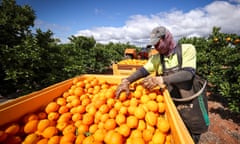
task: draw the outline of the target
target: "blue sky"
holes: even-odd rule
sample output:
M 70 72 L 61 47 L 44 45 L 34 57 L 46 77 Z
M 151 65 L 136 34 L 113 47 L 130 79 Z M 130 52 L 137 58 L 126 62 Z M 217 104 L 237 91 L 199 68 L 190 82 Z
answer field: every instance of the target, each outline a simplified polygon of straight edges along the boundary
M 74 35 L 93 36 L 97 42 L 101 43 L 116 42 L 128 42 L 139 45 L 144 45 L 148 43 L 151 29 L 159 25 L 164 25 L 172 32 L 176 40 L 183 36 L 189 37 L 192 36 L 207 36 L 211 31 L 213 26 L 220 26 L 223 32 L 240 34 L 240 29 L 239 25 L 240 17 L 240 0 L 217 1 L 209 0 L 170 0 L 166 1 L 160 0 L 85 0 L 16 0 L 17 4 L 22 5 L 30 5 L 35 12 L 36 16 L 35 24 L 35 28 L 39 28 L 45 31 L 49 29 L 54 33 L 54 37 L 59 38 L 63 43 L 68 41 L 68 37 Z

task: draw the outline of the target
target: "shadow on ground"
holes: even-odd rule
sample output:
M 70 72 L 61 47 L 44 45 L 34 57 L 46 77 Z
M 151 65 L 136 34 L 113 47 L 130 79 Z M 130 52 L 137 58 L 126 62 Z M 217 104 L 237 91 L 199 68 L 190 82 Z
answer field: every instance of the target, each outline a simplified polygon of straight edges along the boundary
M 213 102 L 217 102 L 222 104 L 220 107 L 218 103 L 218 106 L 210 108 L 209 111 L 209 112 L 219 114 L 222 119 L 226 119 L 227 120 L 231 119 L 233 122 L 238 124 L 239 126 L 240 124 L 240 113 L 230 111 L 227 107 L 228 106 L 227 103 L 226 99 L 225 99 L 222 97 L 221 96 L 212 94 L 213 95 L 209 95 L 209 99 L 208 100 Z

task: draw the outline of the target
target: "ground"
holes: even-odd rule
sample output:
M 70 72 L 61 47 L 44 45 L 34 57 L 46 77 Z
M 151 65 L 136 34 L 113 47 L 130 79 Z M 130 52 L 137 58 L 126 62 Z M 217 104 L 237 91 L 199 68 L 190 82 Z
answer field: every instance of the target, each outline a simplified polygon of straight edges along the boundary
M 208 103 L 209 109 L 210 125 L 208 131 L 201 136 L 199 144 L 240 144 L 240 114 L 233 113 L 228 110 L 225 105 L 220 96 L 212 95 L 208 95 L 209 99 Z

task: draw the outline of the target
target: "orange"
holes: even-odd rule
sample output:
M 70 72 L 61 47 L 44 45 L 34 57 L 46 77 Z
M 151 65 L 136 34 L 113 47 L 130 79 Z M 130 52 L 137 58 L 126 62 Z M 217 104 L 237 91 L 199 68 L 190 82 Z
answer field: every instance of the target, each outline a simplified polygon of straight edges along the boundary
M 97 129 L 95 133 L 93 135 L 95 141 L 103 142 L 104 140 L 105 135 L 106 131 L 105 129 Z
M 118 112 L 122 106 L 122 102 L 120 101 L 116 101 L 114 105 L 114 107 Z
M 56 135 L 54 136 L 50 138 L 49 137 L 48 144 L 59 144 L 60 142 L 61 136 Z
M 48 144 L 48 139 L 46 138 L 44 138 L 40 140 L 36 143 L 39 144 Z
M 146 129 L 151 131 L 153 134 L 155 131 L 155 126 L 149 125 L 151 124 L 146 123 Z
M 142 97 L 141 95 L 140 102 L 143 104 L 145 104 L 151 99 L 147 96 L 149 95 L 143 95 Z
M 58 111 L 59 107 L 59 105 L 55 102 L 50 102 L 50 104 L 49 102 L 45 108 L 45 112 L 49 114 L 50 112 L 54 112 Z
M 108 89 L 109 88 L 109 85 L 107 83 L 103 84 L 101 86 L 102 89 Z M 114 94 L 114 93 L 113 93 Z M 114 96 L 114 95 L 113 96 Z
M 82 144 L 92 144 L 94 142 L 94 138 L 93 135 L 89 135 L 91 136 L 87 136 L 82 142 Z
M 74 107 L 70 109 L 70 112 L 73 113 L 81 113 L 81 114 L 85 112 L 86 111 L 85 106 L 81 105 Z
M 91 126 L 90 124 L 89 131 L 90 133 L 94 133 L 98 128 L 98 125 L 96 124 L 92 124 Z
M 137 90 L 135 91 L 143 91 L 144 89 L 143 85 L 139 85 L 141 84 L 137 85 L 135 89 Z
M 91 108 L 90 106 L 88 110 L 87 108 L 87 112 L 92 115 L 96 115 L 95 114 L 97 110 L 95 107 L 96 106 L 91 106 Z
M 97 111 L 95 114 L 94 121 L 94 123 L 96 123 L 100 122 L 102 116 L 101 112 Z
M 66 99 L 62 97 L 58 97 L 56 100 L 56 103 L 61 106 L 66 105 Z
M 101 115 L 101 120 L 100 118 L 101 122 L 106 122 L 107 119 L 109 119 L 109 115 L 110 114 L 106 113 Z
M 84 84 L 85 85 L 83 81 L 80 81 L 76 83 L 76 86 L 79 87 L 84 88 Z
M 104 141 L 106 144 L 110 144 L 110 140 L 112 135 L 115 131 L 116 130 L 109 130 L 108 132 L 107 130 L 105 137 L 104 136 Z
M 106 103 L 106 99 L 101 99 L 94 101 L 94 105 L 96 109 L 97 107 L 97 109 L 102 106 L 102 105 Z
M 71 94 L 67 91 L 65 91 L 62 96 L 64 97 L 62 98 L 65 98 L 69 96 Z
M 108 105 L 104 104 L 101 106 L 100 106 L 99 110 L 102 114 L 107 113 L 108 113 L 110 109 L 109 109 Z
M 119 133 L 115 131 L 111 134 L 111 136 L 108 142 L 106 143 L 109 144 L 123 144 L 124 140 L 122 135 Z
M 83 140 L 85 139 L 85 135 L 83 134 L 78 134 L 75 141 L 75 144 L 82 144 Z
M 70 124 L 68 125 L 64 128 L 62 132 L 63 134 L 64 135 L 70 133 L 75 133 L 76 129 L 77 128 L 73 125 L 75 124 Z
M 87 113 L 83 115 L 83 119 L 82 120 L 83 124 L 90 125 L 94 122 L 94 116 Z
M 164 113 L 166 109 L 166 104 L 163 102 L 159 102 L 158 105 L 158 112 L 160 113 Z
M 131 104 L 128 108 L 128 112 L 130 115 L 134 115 L 136 107 L 137 106 L 131 106 Z
M 94 79 L 90 82 L 92 86 L 96 86 L 99 85 L 99 80 L 96 78 Z
M 24 144 L 32 144 L 36 143 L 40 140 L 40 136 L 39 135 L 35 133 L 30 133 L 32 134 L 27 135 L 24 140 L 23 143 Z
M 137 129 L 140 130 L 144 130 L 146 127 L 145 121 L 143 120 L 139 120 L 138 126 Z
M 77 87 L 74 91 L 74 95 L 79 96 L 81 96 L 84 92 L 83 88 L 79 87 Z
M 138 104 L 138 100 L 135 98 L 131 98 L 130 102 L 130 106 L 137 106 Z
M 28 114 L 26 114 L 23 118 L 23 123 L 27 123 L 29 121 L 34 120 L 38 120 L 38 115 L 37 115 L 33 113 L 34 114 L 30 113 Z
M 49 126 L 50 126 L 51 123 L 49 119 L 44 119 L 42 120 L 41 120 L 38 122 L 37 129 L 40 133 L 41 132 L 46 128 Z
M 116 109 L 111 109 L 109 112 L 109 117 L 111 118 L 115 118 L 118 113 Z
M 115 120 L 113 119 L 107 119 L 104 125 L 104 127 L 106 130 L 110 130 L 115 129 L 116 125 L 117 125 Z
M 135 116 L 129 115 L 131 116 L 127 117 L 126 124 L 129 126 L 127 127 L 133 128 L 137 128 L 138 124 L 138 120 Z
M 119 126 L 124 123 L 126 122 L 126 118 L 125 115 L 121 114 L 118 114 L 116 117 L 116 122 Z
M 43 112 L 40 112 L 36 115 L 38 115 L 38 117 L 40 120 L 43 119 L 47 118 L 47 113 Z
M 72 81 L 73 85 L 78 84 L 76 83 L 80 80 L 79 79 L 78 77 L 74 77 Z
M 75 141 L 76 137 L 74 133 L 66 133 L 68 134 L 64 134 L 60 139 L 60 144 L 73 143 Z
M 28 134 L 31 133 L 35 132 L 37 129 L 38 124 L 38 120 L 32 120 L 28 122 L 24 125 L 24 132 Z
M 85 90 L 88 91 L 86 90 L 92 87 L 93 86 L 89 83 L 85 83 Z
M 5 129 L 5 133 L 7 133 L 9 135 L 16 135 L 19 131 L 20 130 L 20 126 L 19 125 L 14 123 L 15 124 L 12 124 Z
M 58 113 L 62 114 L 68 112 L 69 110 L 69 108 L 65 105 L 62 106 L 61 105 L 58 111 Z
M 158 95 L 154 92 L 149 93 L 148 95 L 151 100 L 155 100 L 157 96 Z
M 150 111 L 151 112 L 147 112 L 145 116 L 145 119 L 146 123 L 152 126 L 155 126 L 157 123 L 157 115 L 154 113 Z
M 120 125 L 120 126 L 118 130 L 119 133 L 125 137 L 128 137 L 130 135 L 131 131 L 131 129 L 126 125 L 128 124 L 124 124 Z
M 158 103 L 152 100 L 151 100 L 147 102 L 147 106 L 148 110 L 155 112 L 159 111 L 158 110 Z
M 108 98 L 114 98 L 115 96 L 115 91 L 112 89 L 108 89 L 105 94 L 105 97 Z
M 68 124 L 68 122 L 58 122 L 56 126 L 56 127 L 58 130 L 63 131 L 64 129 Z
M 143 138 L 139 137 L 133 137 L 131 141 L 137 144 L 145 144 L 145 142 Z
M 136 90 L 135 90 L 133 94 L 134 97 L 138 99 L 142 96 L 142 91 Z
M 123 106 L 129 107 L 130 104 L 130 100 L 128 99 L 122 102 Z
M 72 103 L 70 102 L 74 100 L 74 99 L 78 99 L 78 97 L 79 96 L 71 95 L 67 97 L 66 100 L 68 103 Z
M 140 130 L 136 129 L 135 129 L 131 131 L 131 133 L 130 137 L 134 138 L 138 138 L 136 137 L 141 138 L 142 138 L 142 132 Z
M 161 132 L 166 133 L 170 130 L 170 125 L 168 121 L 166 119 L 160 118 L 159 120 L 158 118 L 157 127 Z
M 124 101 L 126 100 L 128 96 L 127 96 L 126 92 L 121 92 L 118 99 L 123 102 Z
M 125 115 L 128 113 L 128 108 L 125 106 L 121 106 L 120 110 L 119 108 L 119 113 L 121 113 Z
M 72 116 L 72 121 L 76 122 L 77 121 L 81 119 L 82 119 L 82 114 L 78 113 L 74 113 Z
M 57 112 L 52 112 L 48 113 L 48 119 L 52 121 L 57 120 L 59 117 L 59 113 Z
M 146 112 L 145 112 L 143 108 L 139 106 L 140 107 L 136 107 L 134 113 L 135 116 L 139 119 L 144 119 L 145 115 Z
M 158 103 L 159 102 L 164 102 L 164 98 L 163 95 L 158 95 L 156 99 Z
M 68 112 L 66 113 L 64 113 L 60 115 L 57 121 L 58 122 L 69 122 L 70 121 L 72 117 L 72 113 Z
M 51 127 L 48 127 L 42 132 L 42 136 L 45 138 L 50 138 L 57 134 L 58 133 L 58 129 L 54 126 L 49 126 Z
M 104 121 L 103 123 L 102 121 L 98 123 L 98 129 L 104 129 L 104 124 L 105 126 Z
M 153 134 L 153 132 L 152 131 L 148 129 L 144 129 L 142 132 L 142 136 L 145 141 L 147 142 L 151 141 Z
M 155 143 L 160 144 L 164 144 L 165 140 L 165 135 L 163 133 L 159 132 L 155 132 L 152 138 L 152 142 Z
M 84 134 L 84 133 L 89 131 L 89 126 L 84 124 L 80 124 L 77 129 L 78 134 Z
M 76 98 L 72 100 L 71 103 L 72 106 L 75 107 L 81 104 L 81 101 L 77 98 Z
M 89 98 L 86 98 L 82 99 L 81 105 L 84 106 L 86 106 L 91 103 L 91 99 Z

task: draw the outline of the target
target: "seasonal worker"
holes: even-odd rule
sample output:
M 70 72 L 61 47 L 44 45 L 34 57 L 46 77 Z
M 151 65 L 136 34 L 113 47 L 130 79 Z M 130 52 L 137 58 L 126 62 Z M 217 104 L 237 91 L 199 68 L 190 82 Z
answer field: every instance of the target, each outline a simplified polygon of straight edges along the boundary
M 162 26 L 158 26 L 152 30 L 150 38 L 150 44 L 159 52 L 149 58 L 147 63 L 131 75 L 126 78 L 122 79 L 121 83 L 118 87 L 116 93 L 116 98 L 120 97 L 120 93 L 124 91 L 128 94 L 130 93 L 129 88 L 130 84 L 142 78 L 143 78 L 142 83 L 144 87 L 148 89 L 152 89 L 158 86 L 165 85 L 167 88 L 176 106 L 181 117 L 189 131 L 195 143 L 198 143 L 201 134 L 207 131 L 209 123 L 207 104 L 207 100 L 206 96 L 203 91 L 204 86 L 198 89 L 199 86 L 197 80 L 198 76 L 196 74 L 196 51 L 194 45 L 190 44 L 176 44 L 170 31 L 166 27 Z M 157 75 L 149 75 L 154 72 Z

